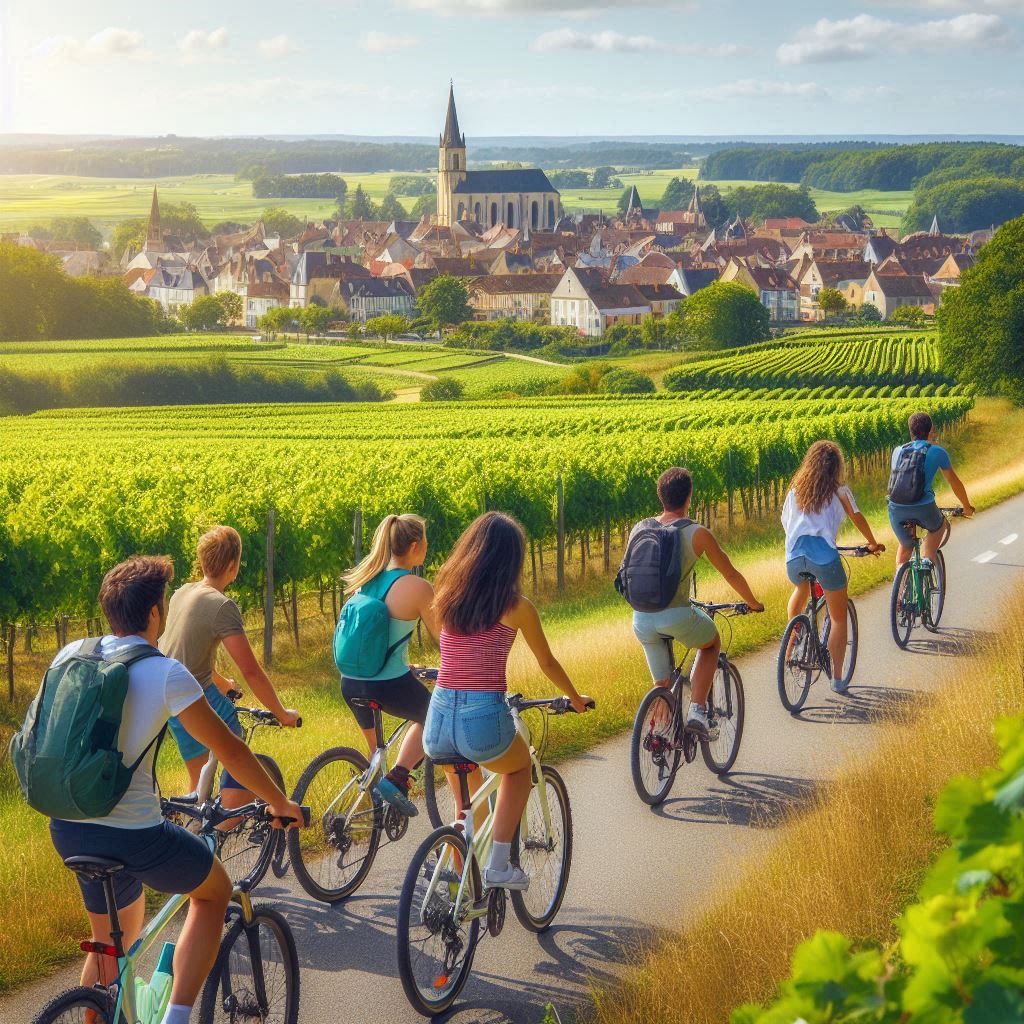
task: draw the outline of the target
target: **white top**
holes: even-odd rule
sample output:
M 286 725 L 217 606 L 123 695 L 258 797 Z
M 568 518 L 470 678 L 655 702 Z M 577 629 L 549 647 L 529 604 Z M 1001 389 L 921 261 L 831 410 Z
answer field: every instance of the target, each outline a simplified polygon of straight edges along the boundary
M 147 657 L 129 667 L 129 681 L 117 747 L 123 753 L 125 764 L 132 765 L 170 719 L 204 696 L 200 684 L 179 661 L 162 657 Z M 159 825 L 163 821 L 153 775 L 153 750 L 139 765 L 124 796 L 106 818 L 84 819 L 88 823 L 128 829 L 142 829 Z M 134 646 L 146 644 L 146 640 L 136 635 L 120 638 L 108 634 L 102 638 L 99 653 L 106 658 L 122 654 Z M 86 640 L 79 640 L 67 645 L 51 663 L 57 666 L 79 651 Z
M 785 500 L 781 518 L 786 536 L 786 559 L 789 560 L 798 541 L 805 537 L 817 537 L 822 539 L 833 549 L 837 549 L 836 540 L 839 529 L 848 513 L 840 500 L 840 494 L 847 500 L 854 512 L 860 512 L 850 488 L 842 485 L 823 509 L 815 513 L 806 512 L 799 507 L 794 490 L 790 490 Z

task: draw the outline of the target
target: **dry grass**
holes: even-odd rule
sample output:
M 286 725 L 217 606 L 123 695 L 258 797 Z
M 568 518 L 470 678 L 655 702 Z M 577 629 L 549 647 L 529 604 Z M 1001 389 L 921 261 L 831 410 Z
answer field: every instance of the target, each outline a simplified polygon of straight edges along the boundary
M 930 820 L 933 800 L 951 776 L 976 772 L 996 759 L 991 723 L 1001 715 L 1020 713 L 1024 704 L 1024 597 L 1019 598 L 1004 618 L 997 641 L 959 669 L 956 677 L 917 713 L 881 727 L 875 754 L 847 765 L 832 784 L 818 793 L 812 807 L 785 826 L 778 841 L 755 861 L 739 883 L 707 901 L 713 909 L 687 923 L 682 933 L 642 959 L 622 985 L 594 993 L 594 1006 L 579 1017 L 592 1024 L 641 1021 L 723 1024 L 738 1003 L 768 999 L 787 972 L 794 947 L 819 929 L 838 930 L 858 940 L 886 942 L 893 937 L 893 921 L 909 899 L 939 844 Z

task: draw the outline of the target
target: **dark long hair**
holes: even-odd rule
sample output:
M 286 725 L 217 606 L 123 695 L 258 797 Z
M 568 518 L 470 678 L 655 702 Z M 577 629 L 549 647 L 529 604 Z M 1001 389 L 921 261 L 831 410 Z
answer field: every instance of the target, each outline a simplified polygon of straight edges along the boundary
M 459 538 L 451 554 L 438 572 L 435 582 L 434 607 L 441 626 L 450 632 L 465 635 L 479 633 L 491 628 L 513 607 L 520 597 L 520 583 L 525 551 L 525 536 L 521 525 L 512 517 L 499 512 L 488 512 L 478 517 Z

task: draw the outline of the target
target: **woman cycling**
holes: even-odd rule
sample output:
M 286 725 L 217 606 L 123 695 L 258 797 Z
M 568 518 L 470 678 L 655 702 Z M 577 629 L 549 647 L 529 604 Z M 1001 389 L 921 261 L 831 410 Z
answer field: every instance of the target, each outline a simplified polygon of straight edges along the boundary
M 721 639 L 713 619 L 702 610 L 691 605 L 692 581 L 697 561 L 705 555 L 752 611 L 760 612 L 765 609 L 756 599 L 744 576 L 736 569 L 711 532 L 687 517 L 692 502 L 693 482 L 689 469 L 673 466 L 661 474 L 657 482 L 657 492 L 663 511 L 658 517 L 641 521 L 633 529 L 630 536 L 654 523 L 679 530 L 681 562 L 680 582 L 675 596 L 666 608 L 655 612 L 633 611 L 633 630 L 643 648 L 655 686 L 670 686 L 673 667 L 671 652 L 664 638 L 670 636 L 697 653 L 691 671 L 692 696 L 685 728 L 700 737 L 710 736 L 706 702 L 711 689 L 721 647 Z
M 410 773 L 423 759 L 422 735 L 431 693 L 409 670 L 408 644 L 418 620 L 422 620 L 432 635 L 437 635 L 433 608 L 434 591 L 430 583 L 414 574 L 413 570 L 423 565 L 427 554 L 426 521 L 417 515 L 387 515 L 377 528 L 370 553 L 344 577 L 347 596 L 363 588 L 385 601 L 390 616 L 388 644 L 390 652 L 382 668 L 372 678 L 342 676 L 342 693 L 347 702 L 354 698 L 373 698 L 385 712 L 413 723 L 406 733 L 395 765 L 375 787 L 379 795 L 409 816 L 415 816 L 419 811 L 409 798 Z M 377 746 L 373 713 L 369 708 L 348 706 L 365 738 L 371 755 Z
M 831 623 L 828 644 L 832 667 L 831 689 L 837 693 L 845 692 L 848 684 L 843 682 L 848 628 L 848 600 L 847 579 L 836 543 L 838 530 L 848 515 L 867 542 L 868 550 L 878 555 L 886 548 L 877 542 L 850 489 L 845 483 L 845 461 L 841 450 L 835 442 L 821 439 L 811 445 L 793 479 L 783 507 L 782 522 L 786 537 L 785 557 L 788 577 L 795 586 L 788 609 L 790 619 L 799 614 L 809 598 L 809 582 L 801 577 L 802 572 L 812 573 L 823 589 Z
M 519 522 L 499 512 L 489 512 L 477 518 L 463 534 L 437 576 L 434 606 L 440 628 L 440 670 L 427 717 L 424 746 L 434 758 L 463 757 L 503 776 L 496 803 L 492 850 L 483 876 L 486 886 L 522 890 L 529 886 L 529 877 L 510 862 L 511 842 L 527 804 L 532 785 L 529 750 L 505 701 L 507 659 L 516 635 L 521 632 L 543 673 L 568 696 L 574 711 L 585 712 L 587 698 L 580 696 L 550 649 L 535 607 L 519 591 L 526 542 Z M 453 778 L 449 776 L 458 807 L 460 800 Z
M 160 640 L 160 651 L 185 665 L 203 687 L 207 702 L 237 736 L 243 733 L 233 704 L 227 695 L 235 688 L 235 681 L 219 674 L 215 667 L 218 646 L 222 643 L 256 697 L 285 726 L 294 726 L 299 718 L 297 712 L 283 706 L 273 685 L 257 661 L 245 632 L 240 608 L 224 591 L 238 576 L 242 552 L 241 537 L 231 526 L 218 525 L 205 532 L 197 544 L 196 572 L 202 572 L 201 580 L 183 585 L 170 598 L 166 628 Z M 188 770 L 193 790 L 198 786 L 200 773 L 208 758 L 209 750 L 187 732 L 177 718 L 170 718 L 170 728 Z M 254 798 L 225 770 L 221 778 L 222 800 L 225 807 L 243 806 Z

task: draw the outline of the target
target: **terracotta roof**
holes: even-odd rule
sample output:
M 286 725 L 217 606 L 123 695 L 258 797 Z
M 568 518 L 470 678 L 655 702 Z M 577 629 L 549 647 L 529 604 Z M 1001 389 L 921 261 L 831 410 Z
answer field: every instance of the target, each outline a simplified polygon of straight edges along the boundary
M 786 230 L 805 230 L 812 225 L 801 217 L 783 217 L 781 218 L 766 218 L 763 225 L 764 229 L 781 231 Z
M 593 291 L 588 290 L 589 296 L 599 310 L 650 306 L 649 302 L 638 289 L 630 285 L 607 285 Z
M 747 266 L 748 270 L 760 290 L 765 291 L 789 291 L 796 290 L 798 286 L 784 270 L 751 266 Z
M 647 266 L 643 264 L 625 268 L 617 277 L 617 282 L 621 284 L 629 284 L 640 287 L 649 286 L 665 285 L 676 269 L 673 263 L 670 267 L 654 266 Z
M 563 274 L 548 274 L 523 273 L 519 274 L 497 275 L 482 276 L 472 283 L 472 288 L 491 294 L 515 294 L 519 293 L 540 294 L 551 294 L 562 279 Z
M 817 267 L 823 286 L 831 287 L 841 281 L 850 280 L 866 280 L 871 272 L 873 265 L 862 259 L 853 260 L 815 260 L 813 264 Z
M 635 286 L 637 291 L 649 302 L 660 301 L 680 301 L 685 297 L 673 286 L 662 283 L 647 285 L 641 284 Z

